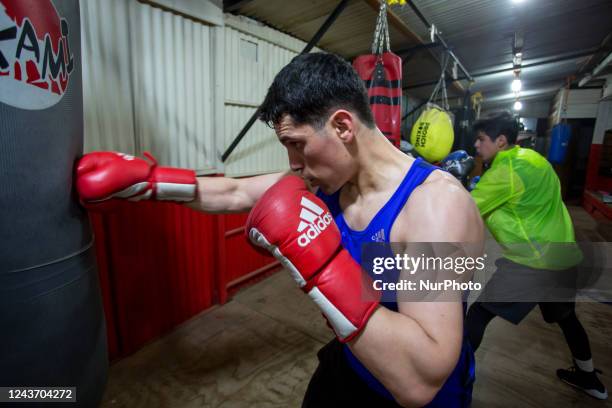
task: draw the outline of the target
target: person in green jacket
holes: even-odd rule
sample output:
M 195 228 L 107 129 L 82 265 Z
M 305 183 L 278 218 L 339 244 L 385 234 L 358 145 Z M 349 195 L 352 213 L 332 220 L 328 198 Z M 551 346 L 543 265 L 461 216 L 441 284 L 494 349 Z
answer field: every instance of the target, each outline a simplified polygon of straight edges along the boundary
M 567 277 L 575 279 L 575 267 L 582 259 L 582 254 L 575 242 L 574 231 L 571 219 L 561 197 L 560 182 L 552 167 L 547 160 L 535 151 L 517 146 L 518 123 L 511 114 L 504 112 L 494 117 L 477 122 L 474 126 L 476 136 L 475 149 L 489 167 L 471 193 L 488 228 L 502 249 L 502 257 L 496 261 L 496 271 L 477 300 L 469 309 L 466 319 L 466 326 L 471 345 L 476 350 L 480 344 L 487 325 L 496 315 L 517 325 L 538 304 L 545 322 L 559 324 L 573 357 L 574 365 L 569 369 L 558 369 L 557 377 L 599 399 L 607 399 L 607 390 L 597 377 L 593 364 L 588 335 L 576 315 L 573 294 L 563 302 L 553 296 L 546 301 L 547 289 L 554 293 L 554 286 Z

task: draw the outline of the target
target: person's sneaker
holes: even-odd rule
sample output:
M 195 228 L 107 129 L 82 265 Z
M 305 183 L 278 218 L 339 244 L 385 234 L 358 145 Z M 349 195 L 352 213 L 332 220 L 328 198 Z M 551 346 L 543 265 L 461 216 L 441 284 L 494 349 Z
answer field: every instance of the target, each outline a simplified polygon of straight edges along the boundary
M 557 369 L 557 375 L 562 381 L 583 391 L 593 397 L 602 400 L 608 399 L 608 393 L 605 387 L 597 376 L 597 372 L 601 374 L 601 371 L 596 369 L 592 372 L 586 372 L 574 366 L 567 369 Z

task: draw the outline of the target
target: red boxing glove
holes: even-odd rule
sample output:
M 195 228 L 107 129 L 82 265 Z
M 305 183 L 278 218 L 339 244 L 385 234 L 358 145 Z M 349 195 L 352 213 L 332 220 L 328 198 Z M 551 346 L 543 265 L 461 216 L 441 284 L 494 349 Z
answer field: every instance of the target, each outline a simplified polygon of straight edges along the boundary
M 117 198 L 135 201 L 150 199 L 180 201 L 185 202 L 194 200 L 196 196 L 196 181 L 195 172 L 192 170 L 158 166 L 156 160 L 147 151 L 145 155 L 149 161 L 122 153 L 112 152 L 94 152 L 85 155 L 78 163 L 76 173 L 76 187 L 81 200 L 85 204 L 96 204 Z
M 367 284 L 362 288 L 362 275 L 361 268 L 341 245 L 340 233 L 331 214 L 324 203 L 307 189 L 303 180 L 295 176 L 286 176 L 268 190 L 252 210 L 247 221 L 246 231 L 252 243 L 265 248 L 288 269 L 298 284 L 314 301 L 322 311 L 340 341 L 347 342 L 356 336 L 365 325 L 378 303 L 378 294 L 373 291 L 371 284 Z

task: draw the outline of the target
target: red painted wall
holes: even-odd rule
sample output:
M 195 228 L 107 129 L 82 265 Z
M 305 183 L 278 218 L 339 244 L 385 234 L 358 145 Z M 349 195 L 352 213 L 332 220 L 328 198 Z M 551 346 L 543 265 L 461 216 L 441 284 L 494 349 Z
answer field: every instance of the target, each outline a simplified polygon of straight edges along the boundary
M 603 190 L 608 192 L 612 191 L 612 178 L 608 177 L 599 176 L 599 169 L 603 146 L 602 144 L 592 144 L 590 149 L 587 172 L 586 179 L 586 189 L 594 191 Z
M 121 202 L 116 211 L 104 213 L 90 213 L 95 235 L 99 272 L 108 332 L 109 354 L 112 359 L 131 354 L 147 342 L 166 333 L 184 321 L 217 303 L 225 303 L 231 290 L 278 267 L 273 258 L 261 254 L 252 249 L 244 235 L 244 225 L 247 214 L 215 215 L 203 214 L 173 203 L 153 202 L 132 203 Z
M 598 193 L 600 191 L 612 192 L 612 177 L 607 177 L 599 175 L 600 163 L 604 146 L 601 144 L 592 144 L 590 149 L 587 172 L 586 179 L 586 186 L 583 198 L 583 206 L 585 210 L 595 216 L 602 215 L 612 220 L 612 207 L 608 204 L 604 203 Z

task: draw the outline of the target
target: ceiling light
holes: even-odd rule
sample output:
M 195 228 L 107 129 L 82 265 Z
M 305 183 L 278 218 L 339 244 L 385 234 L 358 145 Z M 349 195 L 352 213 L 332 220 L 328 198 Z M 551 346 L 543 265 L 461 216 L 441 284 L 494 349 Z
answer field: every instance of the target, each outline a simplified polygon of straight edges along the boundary
M 521 80 L 517 78 L 513 80 L 511 84 L 511 90 L 514 92 L 518 92 L 521 90 L 522 86 Z
M 522 103 L 518 100 L 514 102 L 513 109 L 516 111 L 520 111 L 522 108 Z

